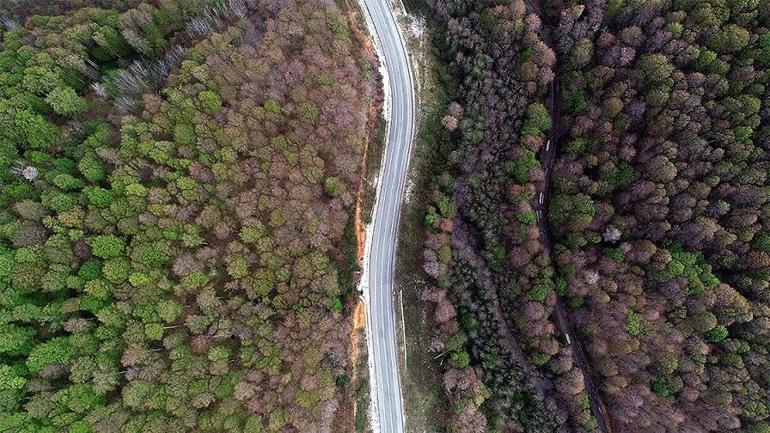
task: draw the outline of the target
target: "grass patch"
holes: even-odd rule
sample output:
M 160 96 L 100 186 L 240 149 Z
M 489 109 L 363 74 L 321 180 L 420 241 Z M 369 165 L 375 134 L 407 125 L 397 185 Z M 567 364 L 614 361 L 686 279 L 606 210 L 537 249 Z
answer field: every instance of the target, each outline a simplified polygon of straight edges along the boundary
M 361 197 L 361 218 L 364 224 L 369 224 L 371 221 L 376 195 L 376 180 L 382 163 L 384 149 L 387 137 L 387 125 L 380 110 L 371 138 L 368 143 L 366 171 L 364 181 L 364 186 Z
M 440 432 L 451 414 L 443 387 L 443 368 L 426 349 L 429 345 L 433 325 L 420 295 L 425 287 L 425 275 L 421 267 L 421 261 L 414 258 L 421 257 L 425 239 L 425 218 L 428 200 L 427 193 L 446 155 L 442 155 L 441 137 L 446 133 L 440 122 L 451 99 L 445 89 L 450 87 L 442 85 L 445 76 L 444 67 L 434 55 L 432 38 L 437 36 L 426 5 L 422 0 L 409 0 L 404 2 L 408 11 L 416 15 L 423 14 L 428 22 L 427 31 L 422 41 L 411 41 L 413 63 L 421 80 L 418 124 L 409 176 L 412 189 L 408 201 L 404 205 L 400 226 L 395 286 L 402 292 L 406 341 L 407 362 L 401 369 L 406 415 L 406 432 Z
M 358 343 L 359 347 L 357 365 L 354 367 L 358 373 L 356 381 L 353 385 L 355 389 L 353 393 L 353 398 L 355 402 L 356 408 L 354 423 L 354 428 L 357 433 L 362 433 L 368 430 L 369 425 L 368 412 L 370 401 L 370 395 L 368 373 L 368 356 L 366 344 L 366 334 L 364 329 L 360 329 Z

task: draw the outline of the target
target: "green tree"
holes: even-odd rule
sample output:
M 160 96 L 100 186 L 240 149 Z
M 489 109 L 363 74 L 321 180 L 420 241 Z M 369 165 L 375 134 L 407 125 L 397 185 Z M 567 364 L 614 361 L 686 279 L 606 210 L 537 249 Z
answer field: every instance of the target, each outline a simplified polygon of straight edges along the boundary
M 450 356 L 449 362 L 452 367 L 458 369 L 464 369 L 469 365 L 470 359 L 469 355 L 466 351 L 461 349 L 453 352 Z
M 719 324 L 712 329 L 705 333 L 704 335 L 707 340 L 711 342 L 718 342 L 723 340 L 727 337 L 729 333 L 727 329 L 724 325 Z
M 93 431 L 91 424 L 84 420 L 77 420 L 71 424 L 68 428 L 68 433 L 92 433 Z
M 230 276 L 235 279 L 240 279 L 246 277 L 249 273 L 249 266 L 247 261 L 242 257 L 237 257 L 228 264 L 227 271 Z
M 264 104 L 264 109 L 269 113 L 275 115 L 281 115 L 282 113 L 282 109 L 279 103 L 272 99 L 268 99 Z
M 156 307 L 157 312 L 159 317 L 166 323 L 172 323 L 181 315 L 182 311 L 182 307 L 179 303 L 174 300 L 167 299 L 159 301 Z
M 263 418 L 258 415 L 251 415 L 247 419 L 243 428 L 243 433 L 262 433 L 264 430 Z
M 222 106 L 222 101 L 219 95 L 215 92 L 210 90 L 206 90 L 198 94 L 198 99 L 202 110 L 208 114 L 213 115 L 217 113 L 221 110 Z
M 672 393 L 669 387 L 668 381 L 665 378 L 661 377 L 652 382 L 652 390 L 658 395 L 662 397 L 668 397 L 672 395 Z
M 548 282 L 551 280 L 542 280 L 535 285 L 530 293 L 530 300 L 537 302 L 544 302 L 547 298 L 547 297 L 550 292 L 550 285 Z
M 162 339 L 163 335 L 163 326 L 158 323 L 145 323 L 144 326 L 144 333 L 148 339 L 158 341 Z
M 522 149 L 521 156 L 512 160 L 507 162 L 505 166 L 505 172 L 510 176 L 518 183 L 523 183 L 528 182 L 531 169 L 541 167 L 534 152 L 528 149 Z
M 332 198 L 339 197 L 344 194 L 346 190 L 345 186 L 339 178 L 335 177 L 326 177 L 324 184 L 324 190 L 327 195 Z
M 86 107 L 86 101 L 76 94 L 75 90 L 70 87 L 57 87 L 50 92 L 46 97 L 45 100 L 57 114 L 59 114 L 63 116 L 72 117 L 81 113 Z
M 59 130 L 55 125 L 47 121 L 40 115 L 24 110 L 19 110 L 15 116 L 15 124 L 22 134 L 25 140 L 32 149 L 45 150 L 58 138 Z
M 78 169 L 89 182 L 96 183 L 105 179 L 106 175 L 106 171 L 102 163 L 91 154 L 86 154 L 78 163 Z
M 552 126 L 552 119 L 545 106 L 540 103 L 532 103 L 527 108 L 525 113 L 524 124 L 522 131 L 522 136 L 536 136 L 540 135 L 544 132 L 550 130 Z
M 47 365 L 65 363 L 69 361 L 73 355 L 73 349 L 66 337 L 57 337 L 33 347 L 28 356 L 26 362 L 27 368 L 33 372 L 38 372 Z
M 92 238 L 90 242 L 93 252 L 93 254 L 104 259 L 116 258 L 122 255 L 125 249 L 125 242 L 120 238 L 113 235 L 99 235 Z
M 26 353 L 30 350 L 33 344 L 33 338 L 35 334 L 35 330 L 31 328 L 23 327 L 8 323 L 4 324 L 0 323 L 0 335 L 3 335 L 0 339 L 0 355 L 16 356 Z M 3 321 L 8 320 L 11 318 L 8 312 L 4 312 L 5 317 Z
M 310 124 L 314 124 L 316 121 L 320 113 L 318 108 L 311 102 L 302 102 L 299 107 L 299 115 L 301 120 Z
M 105 208 L 109 206 L 112 201 L 112 194 L 110 191 L 100 187 L 89 187 L 84 191 L 89 203 L 90 204 L 98 208 Z
M 192 125 L 185 123 L 180 123 L 175 126 L 174 131 L 174 141 L 179 144 L 184 145 L 191 145 L 195 143 L 197 137 L 196 136 L 195 131 Z
M 0 365 L 0 391 L 15 390 L 19 390 L 23 388 L 27 381 L 26 379 L 18 374 L 17 370 L 12 367 L 8 365 Z
M 134 380 L 128 382 L 122 389 L 122 397 L 123 403 L 126 407 L 136 409 L 143 408 L 150 397 L 154 393 L 156 386 L 150 382 L 145 380 Z
M 728 24 L 720 31 L 713 34 L 707 41 L 707 46 L 712 50 L 720 54 L 731 53 L 735 53 L 741 50 L 747 46 L 751 38 L 751 34 L 744 28 L 734 24 Z

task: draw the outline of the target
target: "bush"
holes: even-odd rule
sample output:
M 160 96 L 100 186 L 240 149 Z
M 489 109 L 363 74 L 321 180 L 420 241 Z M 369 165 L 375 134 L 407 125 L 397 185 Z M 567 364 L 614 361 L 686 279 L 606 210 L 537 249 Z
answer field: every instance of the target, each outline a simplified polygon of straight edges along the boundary
M 470 360 L 468 353 L 464 350 L 453 351 L 450 357 L 449 362 L 451 366 L 457 369 L 462 369 L 466 368 L 469 364 Z

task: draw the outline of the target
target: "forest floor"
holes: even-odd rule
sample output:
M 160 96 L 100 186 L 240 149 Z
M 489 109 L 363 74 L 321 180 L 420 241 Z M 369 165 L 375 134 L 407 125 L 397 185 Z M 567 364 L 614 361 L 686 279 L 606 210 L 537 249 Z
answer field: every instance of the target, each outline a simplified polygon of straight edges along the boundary
M 425 238 L 423 191 L 425 167 L 431 163 L 429 158 L 431 143 L 428 138 L 436 136 L 430 132 L 440 124 L 440 119 L 443 114 L 443 91 L 435 80 L 436 60 L 432 57 L 430 28 L 426 28 L 424 20 L 408 1 L 409 14 L 401 9 L 398 20 L 407 37 L 409 50 L 416 78 L 418 93 L 418 122 L 412 163 L 408 175 L 407 189 L 399 233 L 396 269 L 396 304 L 403 321 L 398 321 L 399 330 L 398 335 L 404 335 L 406 341 L 402 343 L 406 356 L 401 359 L 401 372 L 406 414 L 406 431 L 415 433 L 438 432 L 438 426 L 444 425 L 443 419 L 449 416 L 442 380 L 443 372 L 426 348 L 430 343 L 430 319 L 420 295 L 425 287 L 420 264 Z

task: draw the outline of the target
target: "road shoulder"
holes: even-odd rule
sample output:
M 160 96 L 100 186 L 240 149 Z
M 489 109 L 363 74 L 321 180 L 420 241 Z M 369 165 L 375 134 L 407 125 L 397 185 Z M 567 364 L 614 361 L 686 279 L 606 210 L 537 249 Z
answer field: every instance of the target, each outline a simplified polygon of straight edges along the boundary
M 431 56 L 431 36 L 423 18 L 416 11 L 410 15 L 401 9 L 398 14 L 398 21 L 405 34 L 413 65 L 417 90 L 417 129 L 407 184 L 407 192 L 402 212 L 397 251 L 395 279 L 395 293 L 397 321 L 400 351 L 400 371 L 405 404 L 407 432 L 438 432 L 449 416 L 447 399 L 443 389 L 443 371 L 426 349 L 430 344 L 430 312 L 420 297 L 425 285 L 420 259 L 425 240 L 424 219 L 425 168 L 430 164 L 430 153 L 434 147 L 431 141 L 435 136 L 432 132 L 433 128 L 440 127 L 440 118 L 446 110 L 446 102 L 441 88 L 436 84 L 434 60 Z

